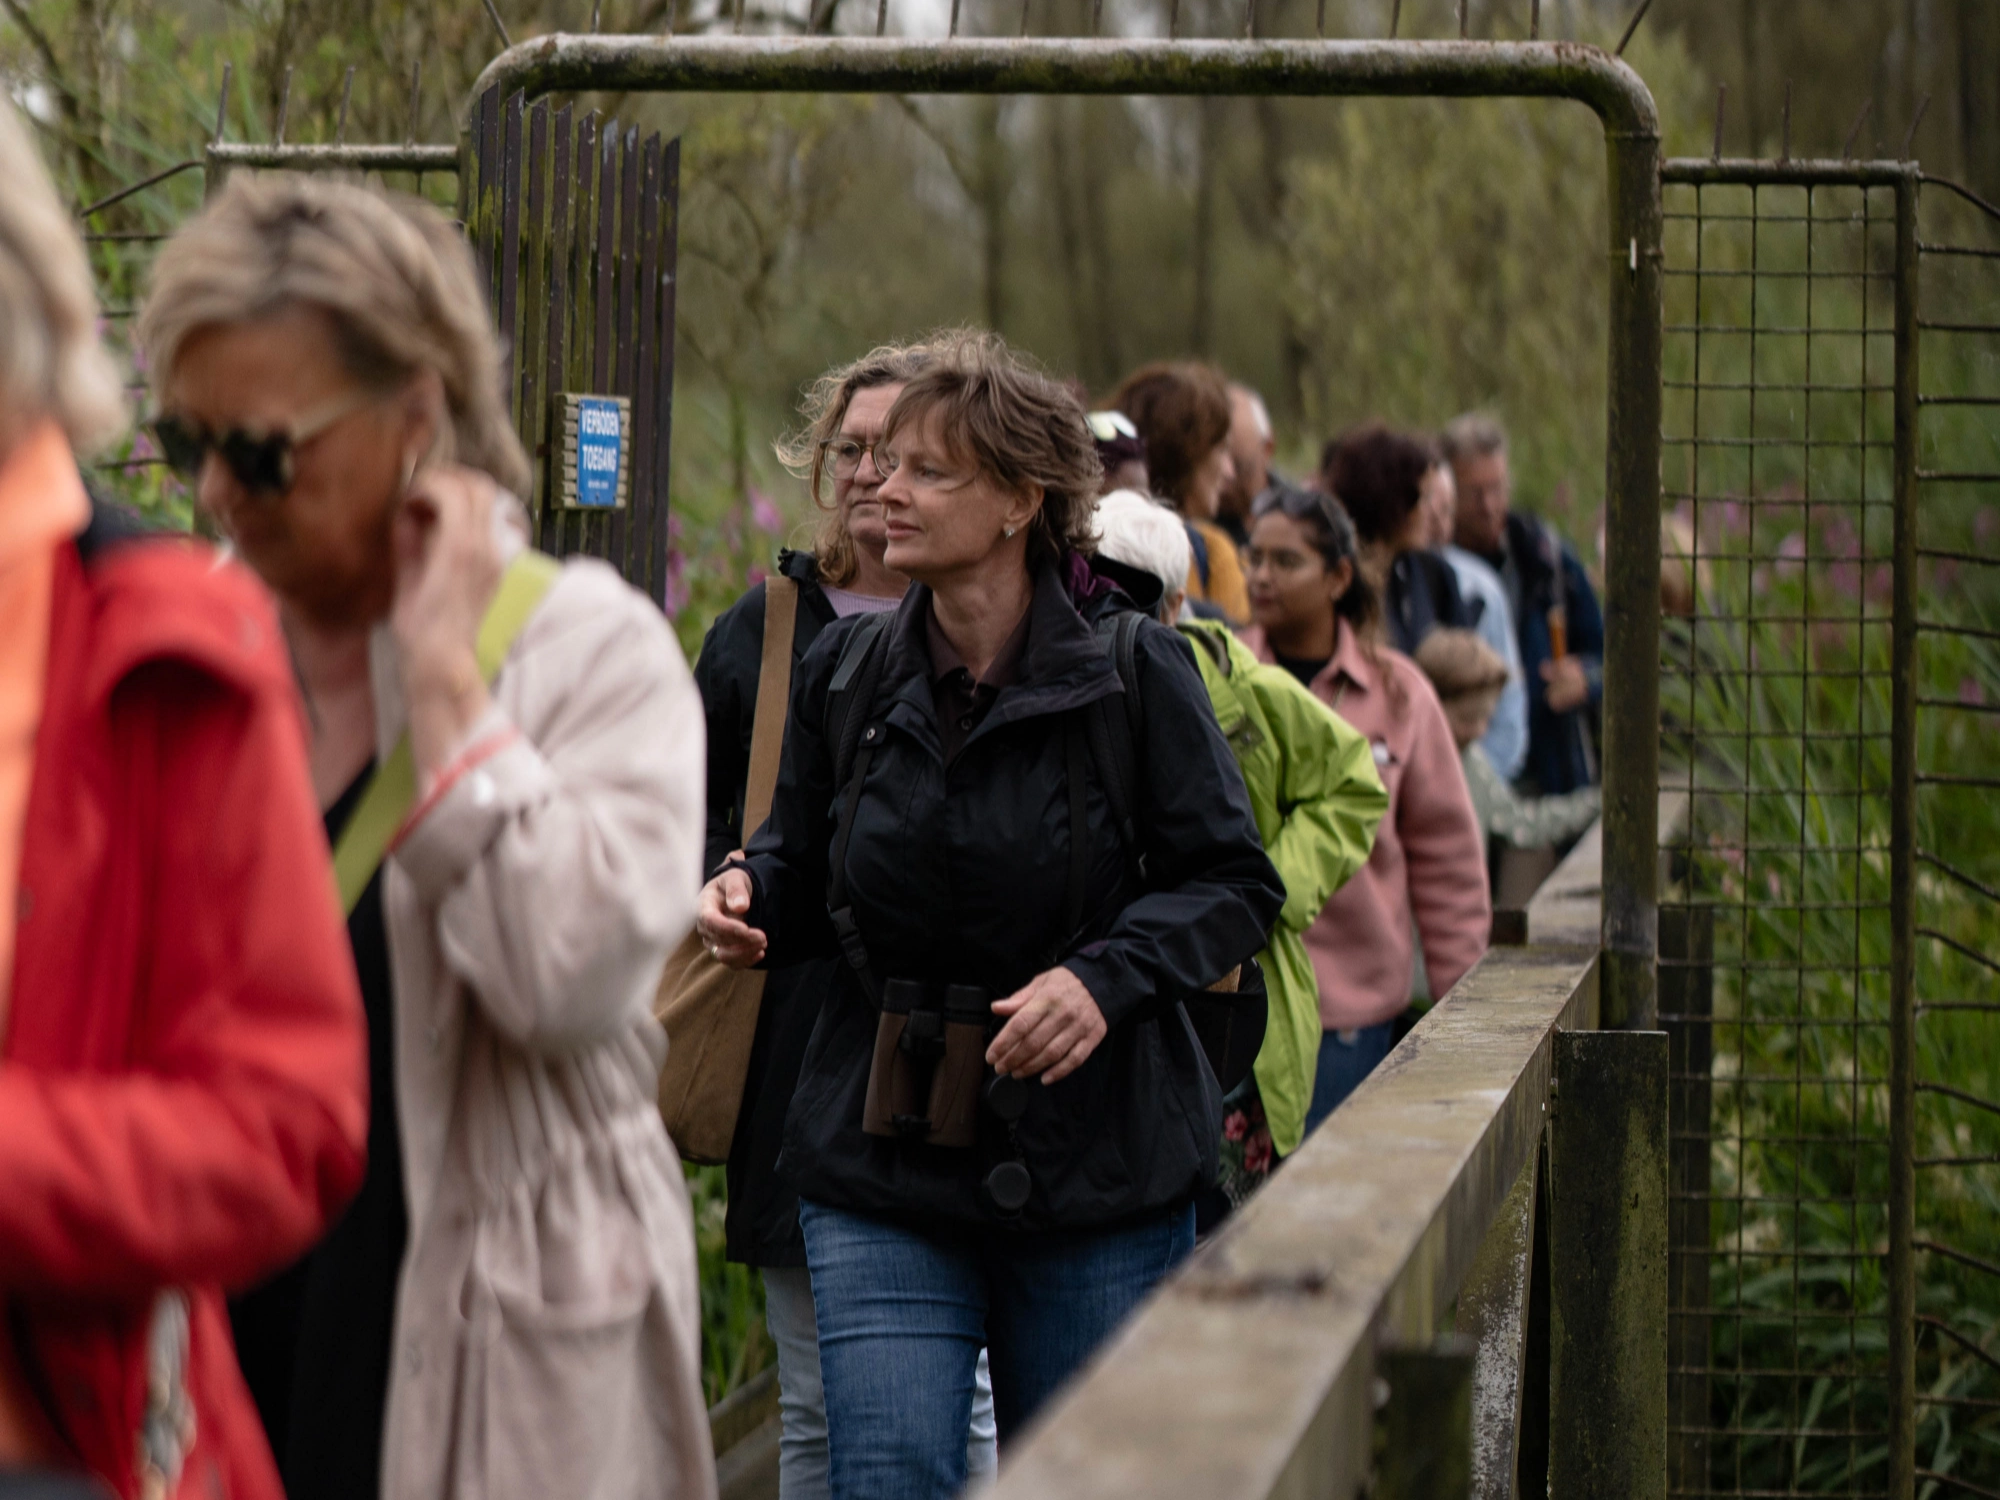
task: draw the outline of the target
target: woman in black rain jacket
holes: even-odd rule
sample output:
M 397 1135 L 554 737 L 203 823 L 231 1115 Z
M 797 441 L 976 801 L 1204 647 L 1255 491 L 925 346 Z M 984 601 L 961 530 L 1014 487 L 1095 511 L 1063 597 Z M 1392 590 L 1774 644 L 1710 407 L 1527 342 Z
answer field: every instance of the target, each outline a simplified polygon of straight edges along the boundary
M 1215 1174 L 1220 1094 L 1180 1001 L 1232 975 L 1263 943 L 1285 893 L 1258 840 L 1249 801 L 1184 641 L 1146 620 L 1127 628 L 1143 738 L 1121 759 L 1105 732 L 1125 693 L 1109 619 L 1132 605 L 1085 561 L 1098 463 L 1075 399 L 989 338 L 965 337 L 902 392 L 878 450 L 890 566 L 917 580 L 895 614 L 829 625 L 799 666 L 782 773 L 769 823 L 703 894 L 702 934 L 725 962 L 783 964 L 834 954 L 843 962 L 810 1039 L 785 1132 L 783 1167 L 797 1185 L 818 1317 L 835 1497 L 946 1497 L 961 1483 L 973 1360 L 987 1342 L 1003 1444 L 1192 1244 L 1192 1199 Z

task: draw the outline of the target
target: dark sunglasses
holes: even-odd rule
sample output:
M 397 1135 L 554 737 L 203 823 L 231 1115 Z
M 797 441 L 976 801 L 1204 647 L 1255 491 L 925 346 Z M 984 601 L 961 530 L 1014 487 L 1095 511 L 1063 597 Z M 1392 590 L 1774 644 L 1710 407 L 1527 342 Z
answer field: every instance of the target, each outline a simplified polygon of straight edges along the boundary
M 280 499 L 290 491 L 296 479 L 295 464 L 297 450 L 376 398 L 370 393 L 356 393 L 327 405 L 288 430 L 264 435 L 235 427 L 218 433 L 188 419 L 169 414 L 155 418 L 150 427 L 168 467 L 191 484 L 196 483 L 208 456 L 213 451 L 248 494 L 264 499 Z

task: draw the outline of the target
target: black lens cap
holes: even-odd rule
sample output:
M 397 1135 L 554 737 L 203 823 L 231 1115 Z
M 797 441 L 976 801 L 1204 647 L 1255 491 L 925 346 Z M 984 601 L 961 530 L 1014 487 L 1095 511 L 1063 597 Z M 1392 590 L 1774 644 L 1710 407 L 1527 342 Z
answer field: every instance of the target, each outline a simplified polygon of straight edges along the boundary
M 1030 1177 L 1025 1165 L 1018 1161 L 1006 1161 L 997 1165 L 989 1171 L 984 1182 L 984 1190 L 995 1208 L 1002 1213 L 1011 1215 L 1019 1212 L 1027 1203 L 1031 1189 Z
M 1025 1080 L 1004 1074 L 998 1074 L 985 1085 L 985 1099 L 988 1108 L 1001 1122 L 1011 1124 L 1020 1119 L 1026 1111 L 1031 1097 L 1032 1084 Z

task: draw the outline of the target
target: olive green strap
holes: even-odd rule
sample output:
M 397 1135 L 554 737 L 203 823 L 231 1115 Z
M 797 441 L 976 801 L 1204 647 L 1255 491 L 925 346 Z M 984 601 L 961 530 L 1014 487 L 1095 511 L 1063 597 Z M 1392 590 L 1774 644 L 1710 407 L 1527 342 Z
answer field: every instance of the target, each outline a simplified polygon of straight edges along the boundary
M 333 850 L 333 868 L 343 912 L 352 913 L 380 865 L 391 842 L 416 800 L 416 779 L 409 739 L 406 732 L 371 778 Z M 490 687 L 511 646 L 561 571 L 559 561 L 529 549 L 517 555 L 507 567 L 480 626 L 475 649 L 479 672 Z

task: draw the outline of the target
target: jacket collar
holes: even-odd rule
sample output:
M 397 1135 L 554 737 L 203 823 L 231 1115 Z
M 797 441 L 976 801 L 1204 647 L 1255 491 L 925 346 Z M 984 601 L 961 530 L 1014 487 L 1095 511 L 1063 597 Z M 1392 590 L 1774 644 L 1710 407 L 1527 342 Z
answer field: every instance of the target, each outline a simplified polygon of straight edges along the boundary
M 1064 712 L 1122 691 L 1115 667 L 1097 642 L 1091 622 L 1106 611 L 1131 607 L 1123 594 L 1112 588 L 1100 591 L 1084 602 L 1088 621 L 1073 602 L 1062 563 L 1036 570 L 1028 615 L 1028 632 L 1016 679 L 1001 690 L 993 706 L 967 741 L 968 745 L 1002 725 L 1029 718 Z M 927 635 L 932 596 L 927 586 L 915 583 L 901 603 L 893 621 L 884 678 L 896 684 L 887 719 L 912 732 L 939 753 Z
M 1345 619 L 1337 619 L 1335 652 L 1310 684 L 1311 691 L 1330 703 L 1345 682 L 1352 690 L 1365 694 L 1374 691 L 1379 674 L 1369 660 L 1355 631 Z M 1243 633 L 1242 639 L 1260 662 L 1276 663 L 1276 657 L 1261 627 L 1253 627 Z

